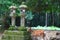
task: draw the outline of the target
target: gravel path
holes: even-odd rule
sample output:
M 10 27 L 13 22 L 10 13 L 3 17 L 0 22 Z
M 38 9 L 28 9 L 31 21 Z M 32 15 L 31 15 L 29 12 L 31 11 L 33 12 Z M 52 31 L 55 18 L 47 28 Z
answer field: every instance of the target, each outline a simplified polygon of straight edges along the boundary
M 2 40 L 3 33 L 0 33 L 0 40 Z

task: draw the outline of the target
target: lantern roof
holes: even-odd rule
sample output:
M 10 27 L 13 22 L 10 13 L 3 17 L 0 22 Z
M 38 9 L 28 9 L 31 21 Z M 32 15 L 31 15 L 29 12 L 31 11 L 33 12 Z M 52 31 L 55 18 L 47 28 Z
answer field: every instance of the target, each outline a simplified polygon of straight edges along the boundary
M 10 6 L 9 9 L 16 9 L 16 6 Z
M 25 5 L 25 2 L 21 2 L 23 3 L 18 7 L 21 8 L 27 8 L 27 5 Z

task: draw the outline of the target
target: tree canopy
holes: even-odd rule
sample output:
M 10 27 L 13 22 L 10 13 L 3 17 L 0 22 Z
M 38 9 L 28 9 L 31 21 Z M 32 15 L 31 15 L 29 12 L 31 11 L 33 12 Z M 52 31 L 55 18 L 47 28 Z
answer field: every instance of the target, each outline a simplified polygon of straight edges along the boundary
M 6 13 L 9 14 L 9 7 L 14 4 L 18 8 L 20 4 L 23 2 L 25 2 L 25 3 L 28 6 L 29 11 L 32 11 L 32 13 L 35 15 L 33 16 L 33 22 L 32 22 L 32 26 L 33 24 L 36 25 L 36 24 L 42 25 L 43 24 L 43 25 L 46 25 L 44 24 L 45 22 L 46 13 L 49 13 L 47 14 L 47 18 L 48 20 L 47 21 L 48 21 L 48 24 L 55 24 L 55 25 L 60 25 L 60 21 L 59 20 L 60 20 L 59 16 L 60 17 L 60 0 L 0 0 L 0 16 L 1 14 L 6 14 Z M 16 12 L 17 12 L 18 16 L 19 14 L 18 13 L 19 13 L 19 9 L 16 10 Z M 38 22 L 38 23 L 34 24 L 35 21 L 34 20 L 36 20 L 36 22 Z M 41 20 L 40 22 L 39 20 Z M 7 12 L 5 13 L 5 12 Z M 39 22 L 38 21 L 39 21 Z M 57 21 L 57 22 L 56 22 Z
M 23 1 L 24 1 L 26 5 L 27 5 L 30 10 L 34 11 L 38 11 L 39 12 L 43 10 L 45 11 L 49 11 L 47 10 L 52 11 L 53 9 L 54 12 L 59 11 L 60 13 L 60 2 L 59 4 L 60 1 L 58 0 L 0 0 L 0 7 L 1 9 L 0 10 L 8 10 L 9 6 L 13 4 L 18 7 Z

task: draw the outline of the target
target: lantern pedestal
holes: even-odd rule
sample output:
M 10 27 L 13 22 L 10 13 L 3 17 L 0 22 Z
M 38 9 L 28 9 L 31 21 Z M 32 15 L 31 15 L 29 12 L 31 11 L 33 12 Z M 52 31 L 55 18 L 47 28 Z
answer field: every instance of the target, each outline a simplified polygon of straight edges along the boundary
M 15 17 L 12 17 L 11 20 L 11 21 L 12 24 L 10 25 L 15 26 Z

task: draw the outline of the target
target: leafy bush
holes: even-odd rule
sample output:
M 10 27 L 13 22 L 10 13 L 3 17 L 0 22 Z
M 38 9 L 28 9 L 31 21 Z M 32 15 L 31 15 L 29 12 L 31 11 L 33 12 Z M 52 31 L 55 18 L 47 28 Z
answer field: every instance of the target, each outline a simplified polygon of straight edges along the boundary
M 15 30 L 16 29 L 15 26 L 10 26 L 8 30 Z
M 21 31 L 27 31 L 26 27 L 18 27 L 18 30 Z

